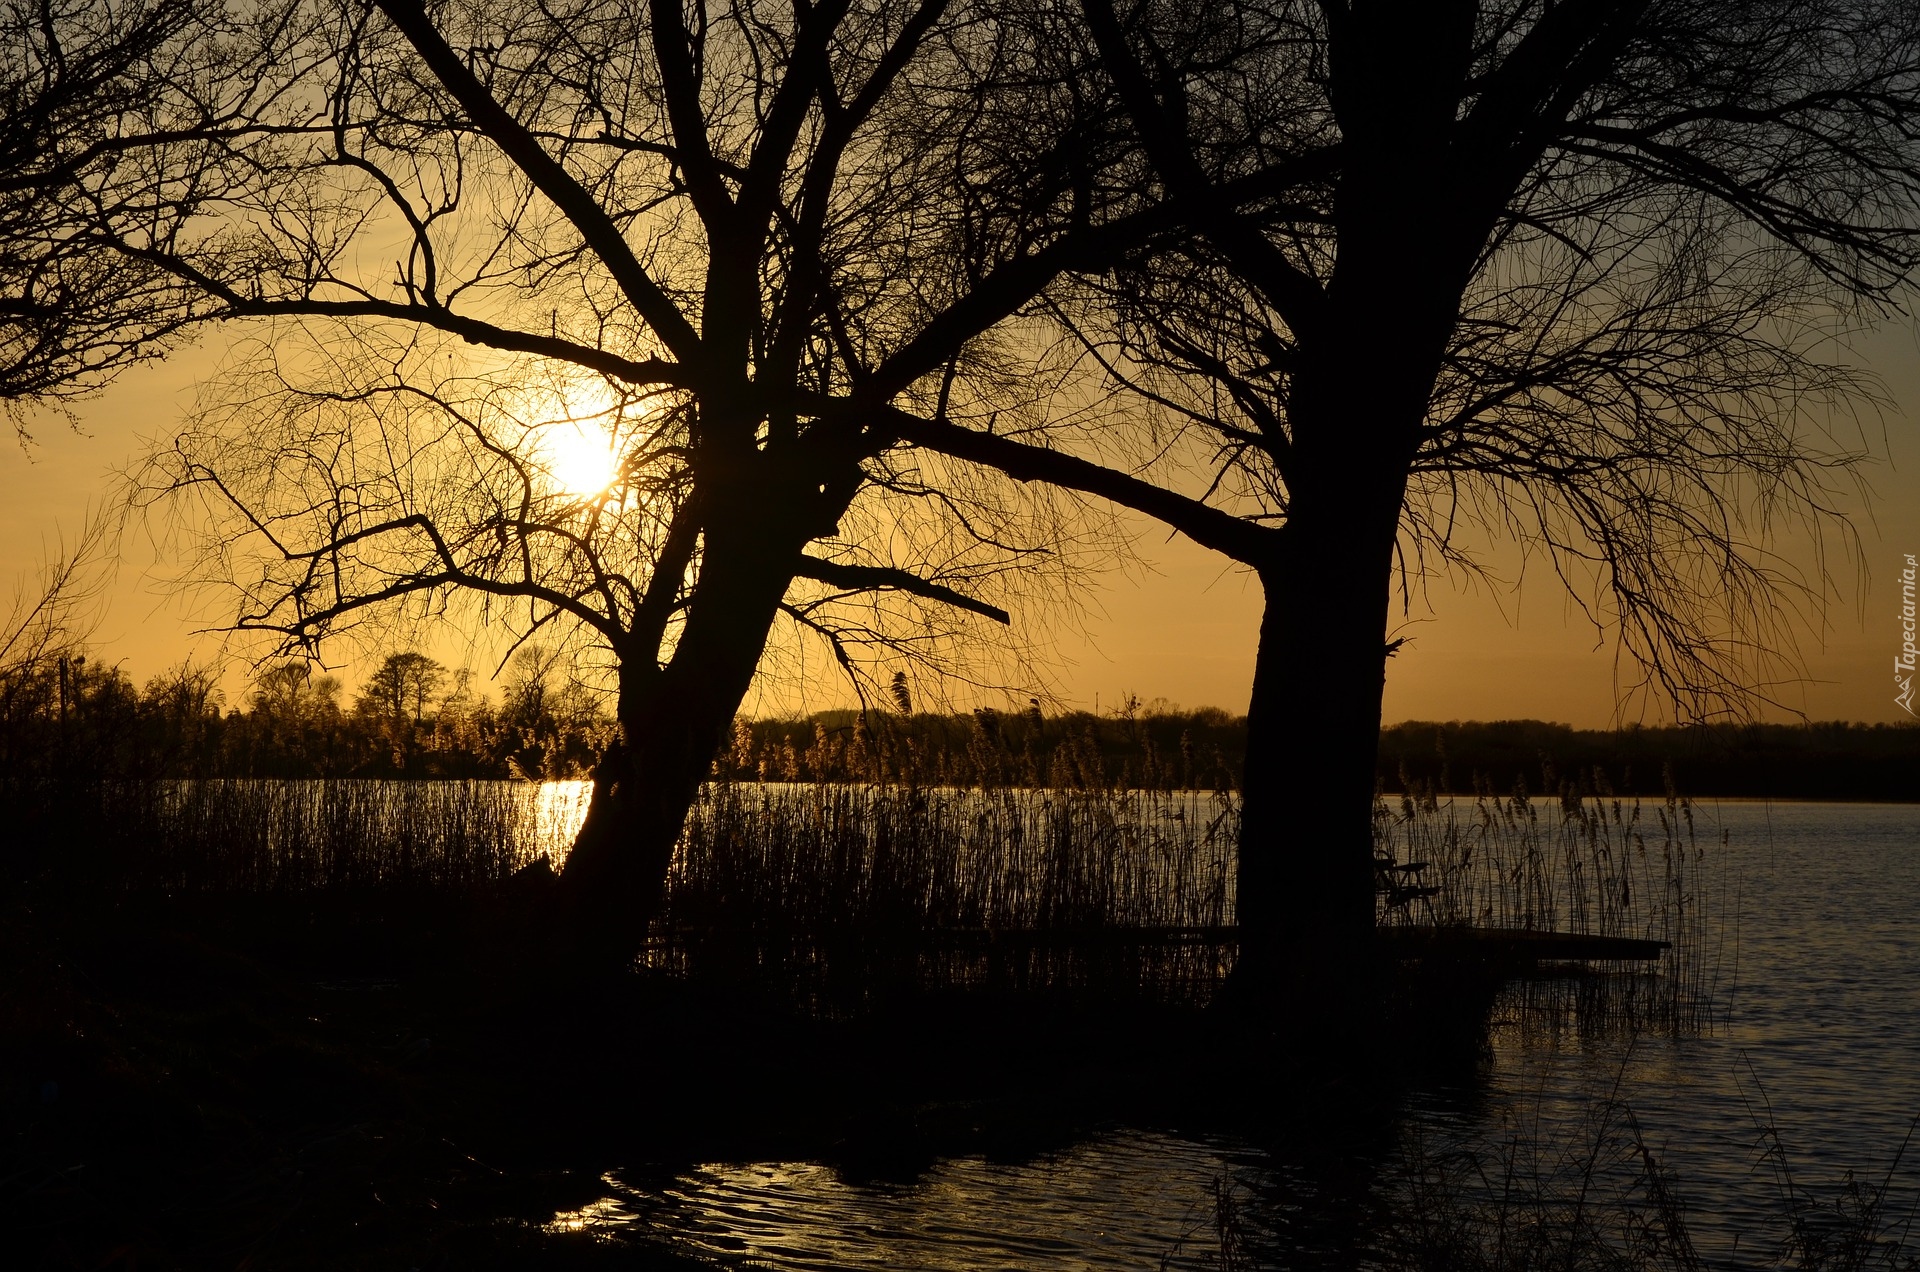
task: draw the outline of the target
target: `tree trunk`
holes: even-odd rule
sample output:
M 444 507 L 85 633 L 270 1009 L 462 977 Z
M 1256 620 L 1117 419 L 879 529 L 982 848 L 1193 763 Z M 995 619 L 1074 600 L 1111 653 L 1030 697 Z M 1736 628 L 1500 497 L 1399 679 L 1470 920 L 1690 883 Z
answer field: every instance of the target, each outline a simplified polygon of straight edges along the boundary
M 1355 307 L 1334 349 L 1317 351 L 1295 382 L 1288 517 L 1271 559 L 1256 564 L 1266 595 L 1249 715 L 1237 897 L 1243 982 L 1291 990 L 1307 999 L 1348 997 L 1373 967 L 1374 885 L 1372 815 L 1386 657 L 1386 633 L 1397 535 L 1414 449 L 1433 377 L 1432 357 L 1393 358 L 1395 346 L 1437 348 L 1433 323 L 1419 324 L 1400 341 L 1376 333 L 1362 341 L 1363 314 L 1390 312 L 1384 305 Z
M 1369 960 L 1375 907 L 1371 816 L 1380 725 L 1392 536 L 1376 527 L 1340 523 L 1358 518 L 1329 518 L 1329 524 L 1290 523 L 1281 559 L 1261 572 L 1266 597 L 1249 712 L 1237 897 L 1242 980 L 1264 987 L 1289 987 L 1304 994 L 1342 993 Z
M 664 668 L 653 665 L 652 656 L 622 664 L 618 714 L 621 736 L 596 766 L 590 809 L 560 878 L 568 944 L 589 960 L 601 963 L 625 962 L 641 948 L 658 907 L 673 848 L 753 677 L 780 602 L 790 582 L 799 543 L 780 545 L 787 537 L 743 526 L 713 530 L 706 538 L 699 581 L 674 653 Z
M 1406 489 L 1441 360 L 1478 247 L 1428 208 L 1430 192 L 1445 187 L 1448 136 L 1469 62 L 1471 5 L 1409 6 L 1394 20 L 1354 26 L 1333 71 L 1346 157 L 1335 205 L 1340 228 L 1337 260 L 1315 320 L 1299 337 L 1287 403 L 1286 520 L 1271 560 L 1256 563 L 1266 596 L 1249 718 L 1237 897 L 1244 982 L 1289 987 L 1329 1007 L 1357 996 L 1350 992 L 1373 968 L 1374 868 L 1371 824 L 1395 549 Z

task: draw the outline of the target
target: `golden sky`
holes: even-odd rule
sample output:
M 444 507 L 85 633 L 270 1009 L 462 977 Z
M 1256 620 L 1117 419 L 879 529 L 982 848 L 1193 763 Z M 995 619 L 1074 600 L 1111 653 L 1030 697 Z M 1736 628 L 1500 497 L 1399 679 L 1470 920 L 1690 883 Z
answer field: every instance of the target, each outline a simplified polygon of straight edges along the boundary
M 1521 590 L 1438 581 L 1397 620 L 1409 642 L 1389 665 L 1385 705 L 1387 720 L 1538 718 L 1597 728 L 1622 719 L 1658 719 L 1658 705 L 1623 701 L 1620 689 L 1632 668 L 1616 668 L 1614 643 L 1585 620 L 1545 571 L 1531 569 Z M 1262 599 L 1256 583 L 1212 554 L 1140 520 L 1137 547 L 1140 565 L 1099 579 L 1093 611 L 1057 630 L 1044 665 L 1062 705 L 1108 709 L 1128 696 L 1244 711 Z M 1807 680 L 1780 695 L 1811 718 L 1894 722 L 1908 718 L 1893 702 L 1892 659 L 1898 647 L 1898 573 L 1906 553 L 1920 553 L 1920 341 L 1908 327 L 1888 327 L 1858 345 L 1859 356 L 1885 380 L 1895 408 L 1884 417 L 1886 456 L 1867 473 L 1874 493 L 1856 513 L 1865 583 L 1843 559 L 1833 567 L 1844 594 L 1826 609 L 1824 627 L 1801 635 Z M 48 416 L 37 421 L 31 448 L 0 451 L 0 578 L 31 572 L 106 496 L 110 473 L 136 454 L 143 438 L 166 434 L 192 402 L 195 384 L 214 365 L 212 349 L 187 349 L 164 363 L 139 369 L 81 409 L 77 432 Z M 92 644 L 98 657 L 123 664 L 136 681 L 184 658 L 217 656 L 220 638 L 194 634 L 221 616 L 157 585 L 153 546 L 136 533 L 106 596 Z M 763 687 L 747 703 L 762 712 L 845 705 L 850 696 L 823 662 L 807 683 Z M 435 654 L 450 663 L 472 660 L 485 676 L 492 662 L 445 634 L 430 640 Z M 1497 573 L 1513 574 L 1513 553 L 1495 545 L 1491 558 Z M 1788 540 L 1782 553 L 1804 564 L 1811 545 Z M 243 668 L 228 678 L 230 695 L 244 686 Z M 1035 616 L 1016 616 L 1016 625 L 1033 631 Z

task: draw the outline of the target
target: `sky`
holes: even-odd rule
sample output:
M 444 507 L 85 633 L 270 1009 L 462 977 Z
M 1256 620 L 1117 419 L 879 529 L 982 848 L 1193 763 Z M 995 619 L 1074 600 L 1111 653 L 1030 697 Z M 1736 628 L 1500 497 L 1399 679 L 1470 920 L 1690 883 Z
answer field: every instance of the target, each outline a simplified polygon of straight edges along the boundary
M 1537 718 L 1591 728 L 1666 719 L 1664 704 L 1627 693 L 1633 668 L 1620 665 L 1612 633 L 1596 630 L 1545 571 L 1530 568 L 1521 587 L 1441 579 L 1394 612 L 1395 633 L 1407 642 L 1388 665 L 1385 721 Z M 1263 600 L 1256 581 L 1223 559 L 1143 519 L 1132 521 L 1136 562 L 1096 579 L 1089 609 L 1066 624 L 1015 614 L 1016 635 L 1044 637 L 1039 670 L 1055 707 L 1112 710 L 1128 698 L 1244 711 Z M 1893 702 L 1892 659 L 1898 648 L 1899 573 L 1907 553 L 1920 554 L 1920 338 L 1910 326 L 1887 326 L 1857 343 L 1857 355 L 1884 382 L 1890 405 L 1869 430 L 1880 459 L 1865 471 L 1872 493 L 1850 511 L 1861 542 L 1858 559 L 1833 565 L 1840 593 L 1799 639 L 1805 679 L 1781 688 L 1775 717 L 1896 723 L 1910 718 Z M 191 348 L 132 372 L 77 410 L 77 429 L 47 415 L 34 420 L 32 445 L 0 449 L 0 579 L 26 580 L 107 498 L 114 472 L 126 469 L 150 438 L 166 435 L 191 407 L 197 383 L 216 365 L 217 347 Z M 226 683 L 230 700 L 244 692 L 246 664 L 218 635 L 218 600 L 183 594 L 165 581 L 170 563 L 156 543 L 158 524 L 129 533 L 90 638 L 95 657 L 123 665 L 136 682 L 184 659 L 234 658 Z M 823 665 L 817 677 L 758 687 L 745 706 L 758 715 L 846 705 L 845 686 Z M 442 632 L 423 641 L 442 661 L 493 671 L 485 649 Z M 1519 563 L 1510 546 L 1491 543 L 1487 556 L 1495 574 L 1510 581 Z M 1812 545 L 1791 539 L 1779 544 L 1784 556 L 1805 565 Z M 350 688 L 369 668 L 362 660 L 342 670 Z

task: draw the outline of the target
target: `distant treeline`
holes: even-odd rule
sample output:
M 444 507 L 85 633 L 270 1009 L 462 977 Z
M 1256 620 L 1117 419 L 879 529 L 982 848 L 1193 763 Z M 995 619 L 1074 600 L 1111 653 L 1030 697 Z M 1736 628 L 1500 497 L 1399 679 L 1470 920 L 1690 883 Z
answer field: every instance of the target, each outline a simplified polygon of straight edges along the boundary
M 136 686 L 123 670 L 67 653 L 0 667 L 0 777 L 91 776 L 126 778 L 253 777 L 576 777 L 586 775 L 612 732 L 598 696 L 564 680 L 555 659 L 541 650 L 524 649 L 514 658 L 501 703 L 472 691 L 468 678 L 419 653 L 389 655 L 350 702 L 339 680 L 297 660 L 270 664 L 257 672 L 241 703 L 226 705 L 214 670 L 185 664 Z
M 1245 720 L 1215 708 L 1148 712 L 1131 705 L 1114 716 L 1078 712 L 1044 715 L 1037 706 L 1017 713 L 984 709 L 965 714 L 828 711 L 797 720 L 738 721 L 732 748 L 717 766 L 725 776 L 746 780 L 914 781 L 946 785 L 1232 789 L 1238 786 L 1245 746 Z
M 512 660 L 500 702 L 473 691 L 466 677 L 417 652 L 390 655 L 350 701 L 339 680 L 296 660 L 262 667 L 239 703 L 226 704 L 213 671 L 184 665 L 137 686 L 121 669 L 71 654 L 0 668 L 0 776 L 549 778 L 586 776 L 614 730 L 600 696 L 568 679 L 553 654 L 529 647 Z M 978 710 L 970 713 L 827 711 L 800 719 L 740 721 L 714 772 L 739 781 L 905 781 L 949 785 L 1232 789 L 1240 784 L 1246 720 L 1215 708 L 1185 711 L 1131 700 L 1113 713 Z M 1537 721 L 1402 723 L 1382 732 L 1379 777 L 1383 790 L 1558 792 L 1566 788 L 1658 795 L 1671 785 L 1689 796 L 1920 800 L 1920 726 L 1830 724 L 1583 730 Z
M 1690 796 L 1920 801 L 1920 726 L 1826 723 L 1624 728 L 1620 730 L 1578 730 L 1559 724 L 1523 720 L 1490 722 L 1404 723 L 1382 731 L 1380 776 L 1387 789 L 1400 793 L 1413 784 L 1456 793 L 1471 791 L 1479 781 L 1504 789 L 1521 780 L 1534 792 L 1553 792 L 1569 782 L 1586 789 L 1609 788 L 1623 794 L 1659 794 L 1668 784 Z
M 1669 787 L 1689 796 L 1920 800 L 1920 727 L 1839 723 L 1583 730 L 1539 721 L 1402 723 L 1382 730 L 1378 780 L 1388 794 L 1425 789 L 1465 795 L 1483 789 L 1556 793 L 1567 788 L 1659 796 Z M 1245 746 L 1245 720 L 1217 709 L 1142 711 L 1131 707 L 1115 715 L 979 712 L 957 715 L 822 713 L 801 720 L 741 722 L 723 769 L 734 777 L 779 780 L 851 780 L 907 777 L 958 784 L 1028 784 L 1224 788 L 1238 786 Z

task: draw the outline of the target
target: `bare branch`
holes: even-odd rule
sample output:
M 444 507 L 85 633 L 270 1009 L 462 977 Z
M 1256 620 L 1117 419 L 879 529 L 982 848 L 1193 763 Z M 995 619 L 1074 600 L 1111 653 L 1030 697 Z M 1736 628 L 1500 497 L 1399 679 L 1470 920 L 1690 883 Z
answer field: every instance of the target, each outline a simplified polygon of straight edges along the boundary
M 945 603 L 975 613 L 1004 625 L 1011 625 L 1011 615 L 1004 609 L 968 596 L 950 587 L 924 579 L 906 570 L 890 567 L 869 566 L 829 561 L 803 554 L 796 575 L 851 590 L 890 589 Z

